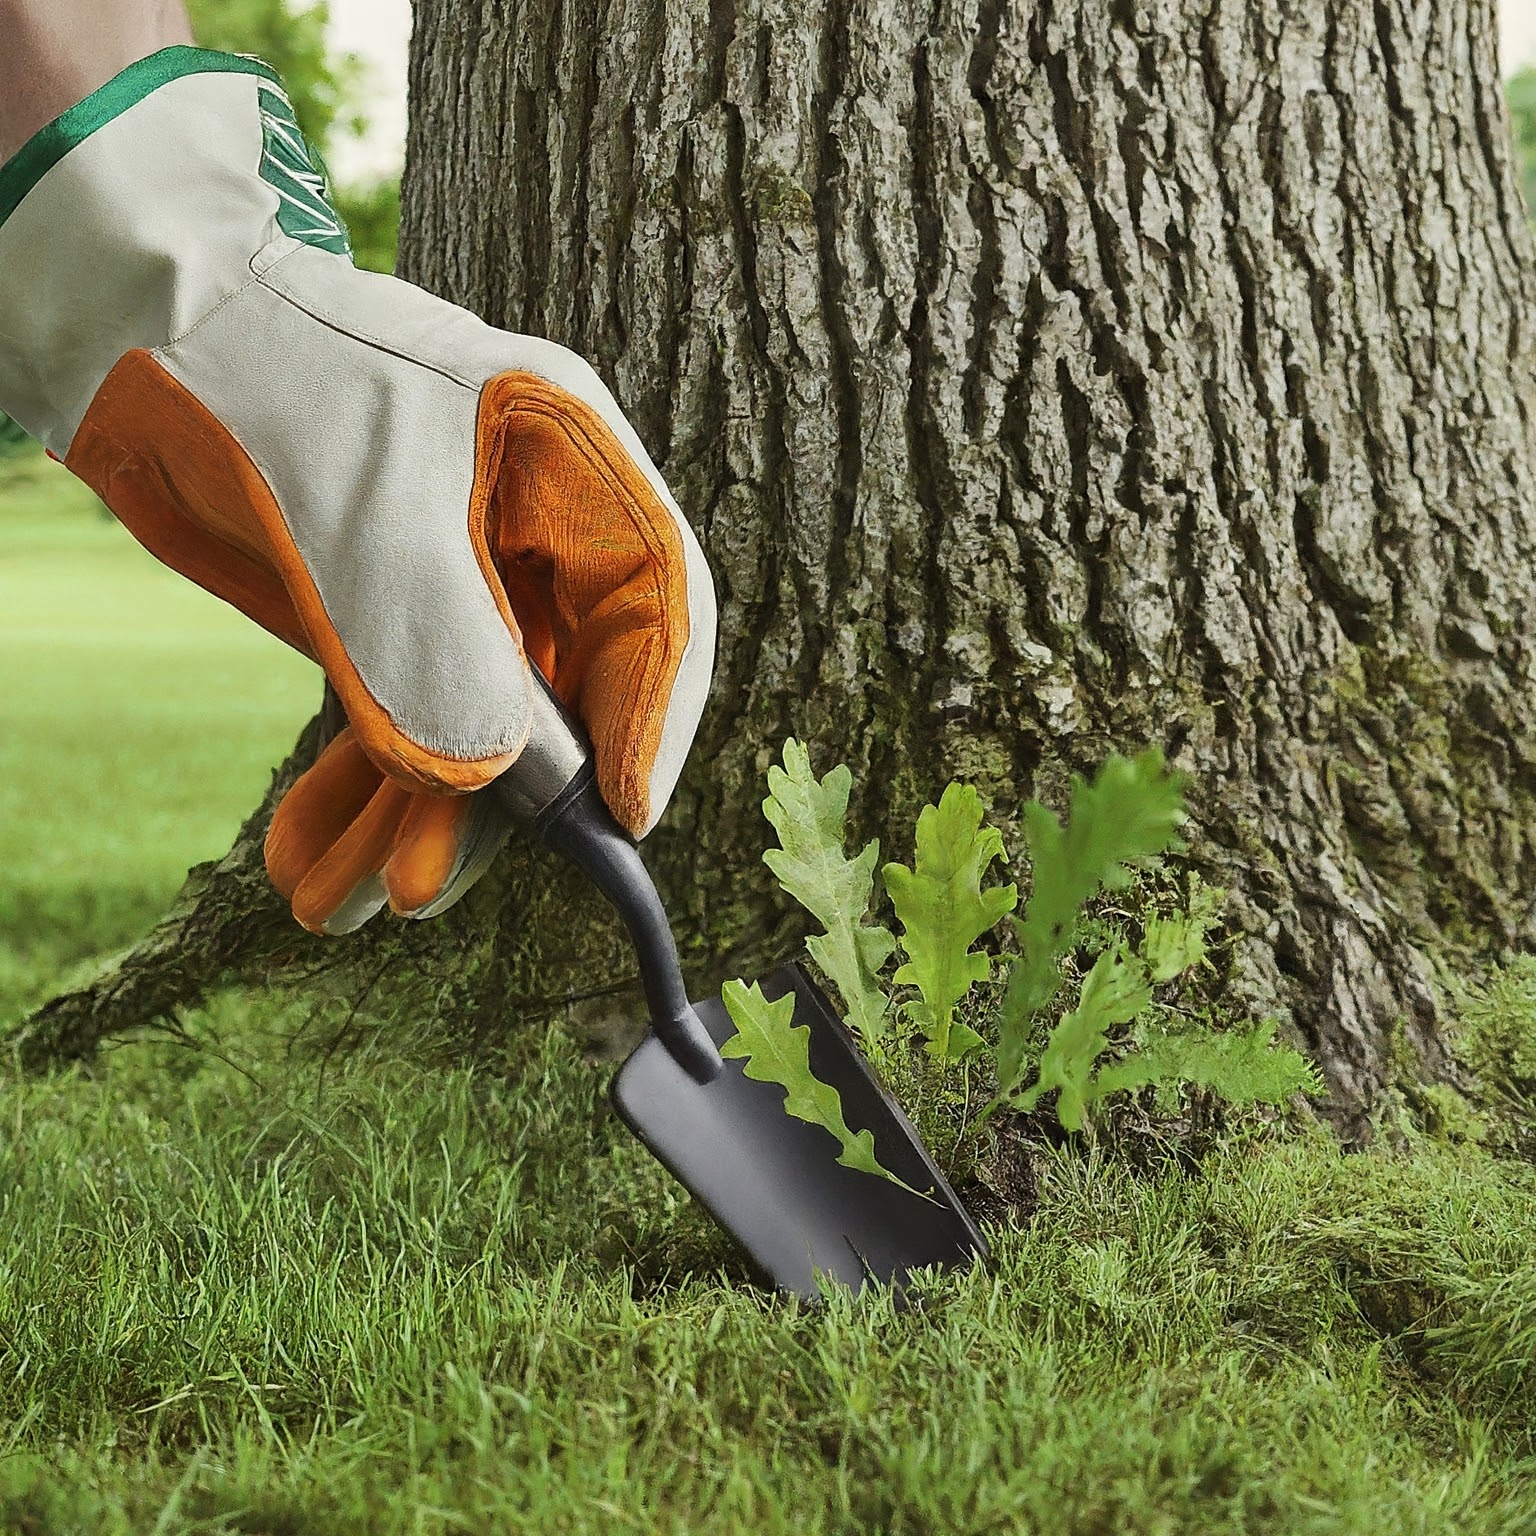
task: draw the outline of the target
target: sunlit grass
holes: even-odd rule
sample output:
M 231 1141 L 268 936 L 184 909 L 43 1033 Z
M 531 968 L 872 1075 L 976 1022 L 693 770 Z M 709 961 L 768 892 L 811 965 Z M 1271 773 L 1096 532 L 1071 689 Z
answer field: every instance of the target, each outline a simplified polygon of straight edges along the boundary
M 221 853 L 319 699 L 317 669 L 233 611 L 150 559 L 68 473 L 35 452 L 0 459 L 0 838 L 0 1017 L 33 1000 L 60 965 L 123 943 L 162 911 L 190 865 Z
M 1489 1383 L 1481 1363 L 1527 1346 L 1534 1315 L 1529 1289 L 1505 1306 L 1536 1245 L 1536 1176 L 1469 1150 L 1344 1157 L 1322 1134 L 1213 1154 L 1197 1172 L 1149 1180 L 1073 1152 L 1041 1153 L 1042 1207 L 1027 1230 L 997 1235 L 992 1268 L 943 1283 L 925 1310 L 900 1315 L 879 1299 L 806 1313 L 718 1272 L 719 1250 L 683 1213 L 665 1177 L 605 1114 L 598 1077 L 557 1028 L 518 1038 L 503 1072 L 427 1072 L 386 1039 L 325 1079 L 266 1040 L 262 1011 L 227 998 L 201 1028 L 220 1033 L 252 1076 L 185 1048 L 139 1044 L 115 1052 L 103 1075 L 0 1088 L 0 1124 L 22 1128 L 0 1155 L 0 1417 L 20 1455 L 0 1477 L 0 1529 L 31 1511 L 35 1530 L 150 1530 L 169 1508 L 170 1529 L 292 1531 L 567 1531 L 1522 1532 L 1536 1516 L 1531 1374 Z

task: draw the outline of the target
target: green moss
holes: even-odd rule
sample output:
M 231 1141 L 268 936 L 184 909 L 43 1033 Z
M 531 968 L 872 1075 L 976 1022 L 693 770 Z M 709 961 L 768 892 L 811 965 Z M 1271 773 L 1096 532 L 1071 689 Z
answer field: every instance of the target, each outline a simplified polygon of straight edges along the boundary
M 808 190 L 779 166 L 763 165 L 753 169 L 748 176 L 746 191 L 747 201 L 757 225 L 815 226 L 815 205 Z
M 1480 1143 L 1488 1139 L 1489 1131 L 1487 1120 L 1459 1091 L 1449 1084 L 1434 1083 L 1415 1086 L 1413 1103 L 1419 1114 L 1421 1126 L 1428 1135 L 1447 1144 Z
M 1417 941 L 1464 964 L 1489 950 L 1492 935 L 1520 928 L 1524 918 L 1523 891 L 1511 889 L 1507 858 L 1497 846 L 1495 829 L 1514 819 L 1522 825 L 1536 824 L 1536 796 L 1517 783 L 1493 778 L 1493 764 L 1478 746 L 1479 728 L 1460 729 L 1465 693 L 1445 664 L 1410 646 L 1357 648 L 1321 683 L 1337 701 L 1341 726 L 1359 721 L 1366 765 L 1342 760 L 1330 766 L 1342 790 L 1418 801 L 1410 816 L 1435 822 L 1436 846 L 1412 825 L 1374 827 L 1357 813 L 1347 817 L 1347 833 L 1361 862 L 1394 888 L 1396 903 L 1418 927 Z
M 1012 789 L 1013 760 L 1005 742 L 995 735 L 974 735 L 961 726 L 944 734 L 943 745 L 955 780 L 977 787 L 990 807 L 999 797 L 1000 788 Z M 1011 823 L 1017 820 L 1019 808 L 1017 804 L 1002 807 L 1003 815 L 994 819 Z M 930 789 L 930 797 L 937 792 Z

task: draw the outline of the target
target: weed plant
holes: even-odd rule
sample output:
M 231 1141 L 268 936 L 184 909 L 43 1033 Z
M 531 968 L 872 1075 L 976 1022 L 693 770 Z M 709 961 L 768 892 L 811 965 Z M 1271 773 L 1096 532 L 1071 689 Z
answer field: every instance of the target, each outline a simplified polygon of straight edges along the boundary
M 1024 806 L 1030 891 L 1017 918 L 1018 889 L 994 873 L 1009 857 L 974 788 L 953 782 L 917 819 L 914 864 L 880 863 L 877 841 L 849 858 L 843 830 L 853 779 L 844 765 L 817 779 L 804 746 L 791 738 L 770 774 L 765 813 L 779 839 L 763 860 L 820 927 L 807 941 L 808 954 L 845 1003 L 845 1021 L 957 1182 L 995 1173 L 1020 1123 L 1047 1102 L 1061 1131 L 1092 1131 L 1094 1111 L 1131 1097 L 1166 1122 L 1202 1098 L 1237 1107 L 1279 1106 L 1322 1083 L 1298 1052 L 1275 1041 L 1275 1021 L 1217 1024 L 1214 1014 L 1177 1006 L 1183 985 L 1208 963 L 1225 896 L 1191 874 L 1183 899 L 1158 904 L 1144 884 L 1135 915 L 1100 903 L 1105 893 L 1125 893 L 1181 845 L 1176 831 L 1185 818 L 1182 785 L 1154 748 L 1133 759 L 1114 754 L 1091 781 L 1074 778 L 1067 824 L 1038 801 Z M 868 1130 L 849 1128 L 836 1090 L 811 1075 L 808 1027 L 793 1027 L 794 997 L 769 1001 L 758 987 L 727 982 L 722 995 L 738 1032 L 722 1049 L 752 1077 L 784 1087 L 786 1112 L 829 1131 L 846 1166 L 891 1180 Z M 993 992 L 994 958 L 983 946 L 1007 922 L 1015 952 L 1003 961 L 1005 985 Z M 900 935 L 882 921 L 882 886 Z

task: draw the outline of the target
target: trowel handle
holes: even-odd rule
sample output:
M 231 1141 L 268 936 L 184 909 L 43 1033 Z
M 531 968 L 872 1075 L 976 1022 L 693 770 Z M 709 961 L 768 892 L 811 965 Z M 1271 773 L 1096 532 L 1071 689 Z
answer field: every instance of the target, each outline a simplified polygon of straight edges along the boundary
M 673 1057 L 697 1082 L 708 1083 L 722 1072 L 721 1055 L 687 997 L 674 937 L 659 895 L 633 842 L 617 824 L 597 788 L 589 744 L 581 727 L 572 720 L 537 669 L 532 669 L 541 688 L 536 689 L 530 739 L 522 754 L 490 787 L 516 822 L 583 871 L 616 909 L 632 939 L 653 1030 Z

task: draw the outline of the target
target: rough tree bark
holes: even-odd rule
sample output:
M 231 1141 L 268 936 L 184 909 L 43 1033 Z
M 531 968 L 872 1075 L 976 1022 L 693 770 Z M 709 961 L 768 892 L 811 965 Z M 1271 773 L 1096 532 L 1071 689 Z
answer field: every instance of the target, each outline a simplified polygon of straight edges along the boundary
M 1525 877 L 1535 826 L 1531 250 L 1497 81 L 1494 0 L 1046 0 L 735 0 L 417 0 L 402 272 L 503 325 L 548 335 L 592 357 L 630 411 L 705 541 L 723 600 L 719 678 L 689 775 L 650 856 L 701 971 L 722 955 L 751 961 L 782 937 L 761 873 L 761 775 L 772 748 L 792 731 L 856 771 L 861 832 L 896 832 L 951 773 L 981 784 L 1002 817 L 1115 749 L 1157 741 L 1192 775 L 1196 857 L 1231 893 L 1230 918 L 1247 934 L 1231 985 L 1255 1006 L 1287 1005 L 1346 1119 L 1368 1110 L 1403 1031 L 1427 1074 L 1447 1067 L 1425 955 L 1448 942 L 1497 947 L 1529 941 L 1534 923 Z M 430 937 L 377 925 L 350 960 L 447 987 L 458 1004 L 558 997 L 623 955 L 607 926 L 536 858 L 519 854 Z M 314 955 L 258 923 L 238 970 L 312 963 Z M 54 1044 L 72 1039 L 68 999 L 53 1013 Z

